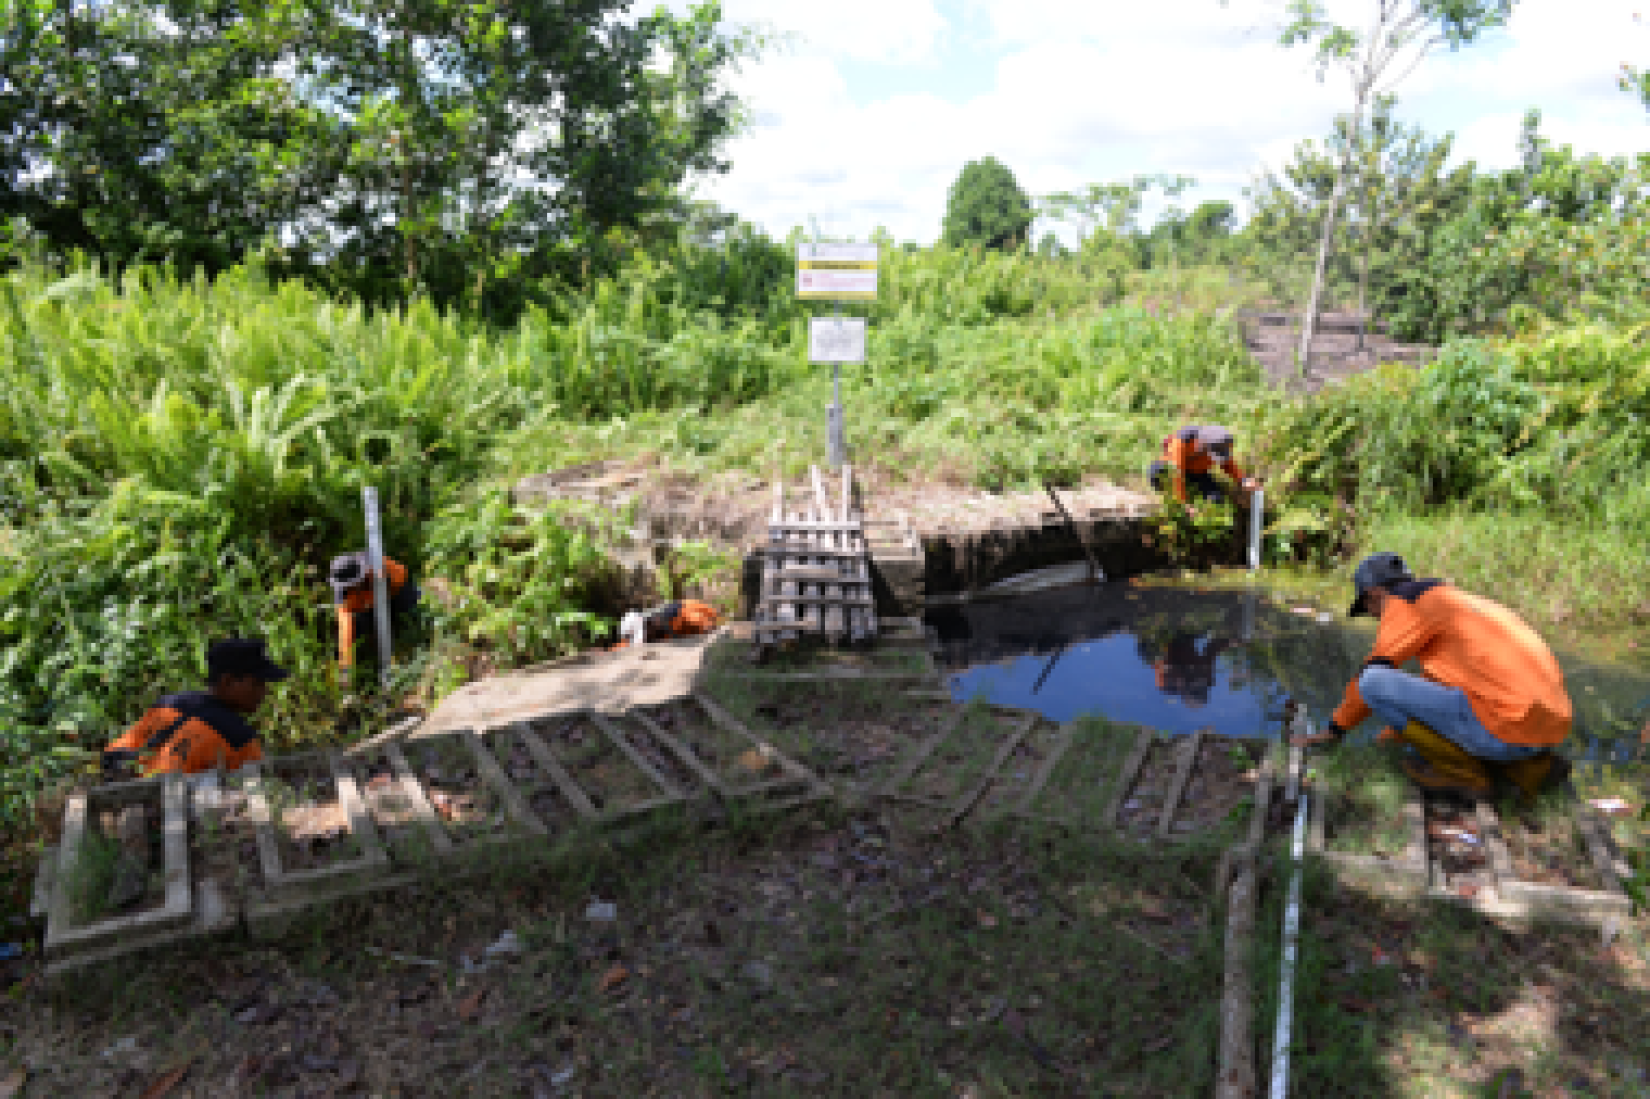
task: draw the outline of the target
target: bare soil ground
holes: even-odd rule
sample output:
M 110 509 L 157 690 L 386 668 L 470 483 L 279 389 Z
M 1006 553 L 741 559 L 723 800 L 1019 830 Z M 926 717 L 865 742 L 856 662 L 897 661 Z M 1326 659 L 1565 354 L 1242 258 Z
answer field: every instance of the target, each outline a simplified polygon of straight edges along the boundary
M 334 778 L 323 756 L 313 754 L 272 760 L 267 767 L 264 794 L 270 806 L 281 866 L 284 871 L 317 869 L 330 865 L 336 860 L 353 858 L 359 854 L 358 845 L 351 833 L 348 817 L 340 801 Z
M 1242 322 L 1245 344 L 1273 382 L 1293 391 L 1313 392 L 1384 363 L 1418 364 L 1430 360 L 1437 350 L 1425 345 L 1403 344 L 1390 339 L 1377 323 L 1371 325 L 1361 344 L 1356 332 L 1357 314 L 1350 312 L 1323 312 L 1312 343 L 1307 373 L 1303 379 L 1295 363 L 1300 333 L 1298 314 L 1286 314 L 1273 310 L 1246 316 Z
M 1206 736 L 1200 746 L 1197 760 L 1171 830 L 1177 834 L 1188 832 L 1209 832 L 1241 824 L 1246 818 L 1246 809 L 1253 806 L 1260 765 L 1267 742 L 1238 740 L 1231 738 Z

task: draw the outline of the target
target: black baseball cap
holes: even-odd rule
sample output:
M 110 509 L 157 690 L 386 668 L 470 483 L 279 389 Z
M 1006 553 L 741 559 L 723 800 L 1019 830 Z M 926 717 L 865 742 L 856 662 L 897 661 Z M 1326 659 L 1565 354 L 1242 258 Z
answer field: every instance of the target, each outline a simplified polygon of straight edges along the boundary
M 364 578 L 368 571 L 368 555 L 366 551 L 358 551 L 337 556 L 332 559 L 329 570 L 329 583 L 333 590 L 336 601 L 342 601 L 345 593 Z
M 1373 588 L 1401 581 L 1414 580 L 1413 575 L 1404 560 L 1399 554 L 1384 551 L 1369 555 L 1361 561 L 1354 572 L 1353 581 L 1356 594 L 1348 612 L 1350 617 L 1368 615 L 1367 594 Z
M 207 652 L 208 673 L 213 676 L 224 673 L 239 675 L 255 675 L 267 682 L 283 680 L 289 677 L 289 671 L 273 663 L 266 653 L 264 640 L 235 638 L 212 643 Z

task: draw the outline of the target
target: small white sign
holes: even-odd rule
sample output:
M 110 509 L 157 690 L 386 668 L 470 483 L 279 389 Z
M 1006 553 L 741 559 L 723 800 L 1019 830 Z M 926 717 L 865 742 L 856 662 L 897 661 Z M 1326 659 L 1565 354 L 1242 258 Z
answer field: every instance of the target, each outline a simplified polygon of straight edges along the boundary
M 798 271 L 797 292 L 801 298 L 874 299 L 877 291 L 877 271 L 873 269 L 817 269 L 803 268 Z
M 836 263 L 862 265 L 874 268 L 879 261 L 879 246 L 875 244 L 842 244 L 798 243 L 798 263 Z
M 809 338 L 809 361 L 815 363 L 863 363 L 866 357 L 867 321 L 863 318 L 841 317 L 816 317 L 810 319 Z

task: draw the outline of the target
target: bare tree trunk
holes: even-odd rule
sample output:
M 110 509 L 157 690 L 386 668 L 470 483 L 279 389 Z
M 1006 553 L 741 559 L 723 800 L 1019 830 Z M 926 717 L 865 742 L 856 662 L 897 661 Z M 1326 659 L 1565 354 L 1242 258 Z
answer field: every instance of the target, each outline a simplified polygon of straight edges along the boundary
M 1327 207 L 1307 305 L 1301 324 L 1301 335 L 1297 353 L 1297 366 L 1302 379 L 1308 374 L 1310 345 L 1315 334 L 1316 320 L 1320 306 L 1327 260 L 1346 177 L 1344 163 L 1339 170 Z
M 1311 341 L 1315 333 L 1316 320 L 1321 300 L 1326 266 L 1336 221 L 1350 171 L 1350 163 L 1361 138 L 1362 119 L 1369 92 L 1368 82 L 1360 82 L 1357 88 L 1351 129 L 1337 169 L 1336 180 L 1328 202 L 1307 308 L 1302 321 L 1297 363 L 1300 374 L 1304 379 L 1307 374 Z
M 1360 353 L 1365 350 L 1365 342 L 1368 323 L 1367 290 L 1371 258 L 1370 253 L 1371 245 L 1366 245 L 1361 258 L 1358 297 L 1359 324 L 1356 351 Z

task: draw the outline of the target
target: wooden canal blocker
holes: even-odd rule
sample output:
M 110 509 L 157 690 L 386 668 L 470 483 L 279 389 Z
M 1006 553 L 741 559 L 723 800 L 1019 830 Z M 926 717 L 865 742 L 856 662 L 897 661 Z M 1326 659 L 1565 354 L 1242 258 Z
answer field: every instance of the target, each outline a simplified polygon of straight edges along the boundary
M 812 497 L 809 506 L 800 511 L 787 510 L 783 483 L 776 477 L 767 540 L 759 549 L 763 559 L 760 595 L 753 616 L 752 636 L 758 656 L 777 643 L 794 641 L 805 634 L 826 639 L 832 643 L 871 641 L 878 635 L 878 622 L 872 591 L 869 553 L 862 516 L 853 504 L 852 466 L 842 465 L 839 503 L 833 508 L 819 467 L 810 467 Z

